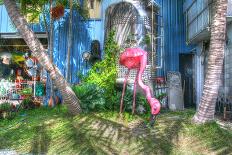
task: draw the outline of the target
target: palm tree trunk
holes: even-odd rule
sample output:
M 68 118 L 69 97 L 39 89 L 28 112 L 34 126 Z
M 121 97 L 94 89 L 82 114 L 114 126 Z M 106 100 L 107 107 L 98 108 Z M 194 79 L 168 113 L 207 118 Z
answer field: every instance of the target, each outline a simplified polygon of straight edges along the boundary
M 8 13 L 12 21 L 23 38 L 32 52 L 33 56 L 35 56 L 38 60 L 41 65 L 49 72 L 51 77 L 54 82 L 54 83 L 60 91 L 64 100 L 64 102 L 68 105 L 69 111 L 72 114 L 77 114 L 81 112 L 79 101 L 75 94 L 62 75 L 58 68 L 54 65 L 53 65 L 49 59 L 49 56 L 47 55 L 43 46 L 40 42 L 36 37 L 33 31 L 29 28 L 28 24 L 25 19 L 20 13 L 15 1 L 13 0 L 4 0 L 4 3 L 6 7 Z
M 72 10 L 73 4 L 73 0 L 70 0 L 70 9 L 69 24 L 69 33 L 68 44 L 68 48 L 66 62 L 66 80 L 67 82 L 71 82 L 70 75 L 70 58 L 72 43 L 72 35 L 73 37 L 72 32 L 72 14 L 73 8 Z
M 225 40 L 226 30 L 226 22 L 227 4 L 227 0 L 216 0 L 214 7 L 215 11 L 211 27 L 211 34 L 210 43 L 209 56 L 207 70 L 204 86 L 203 90 L 203 94 L 200 103 L 198 110 L 193 119 L 194 122 L 199 124 L 207 122 L 214 120 L 216 101 L 221 80 L 221 76 L 223 67 L 224 55 Z
M 54 39 L 53 41 L 54 31 L 53 29 L 54 25 L 54 19 L 53 21 L 51 10 L 50 12 L 50 25 L 49 40 L 49 52 L 50 50 L 49 54 L 51 63 L 53 63 L 53 51 L 54 45 L 53 47 L 54 41 L 53 43 Z M 54 94 L 53 87 L 53 82 L 51 78 L 50 81 L 50 98 L 53 98 Z M 50 10 L 52 9 L 53 5 L 52 2 L 53 4 L 53 0 L 50 0 Z

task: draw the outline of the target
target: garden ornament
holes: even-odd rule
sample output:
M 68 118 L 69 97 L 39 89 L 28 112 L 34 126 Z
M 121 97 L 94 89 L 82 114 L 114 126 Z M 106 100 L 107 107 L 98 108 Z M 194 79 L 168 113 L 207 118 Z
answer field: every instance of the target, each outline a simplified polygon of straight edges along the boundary
M 155 120 L 156 115 L 160 112 L 160 107 L 161 107 L 160 103 L 156 98 L 152 98 L 151 90 L 148 86 L 143 83 L 142 79 L 142 75 L 146 67 L 147 63 L 147 52 L 139 48 L 127 48 L 120 56 L 120 64 L 128 68 L 128 71 L 125 78 L 123 86 L 123 90 L 121 99 L 120 108 L 120 113 L 122 113 L 123 107 L 123 100 L 125 93 L 126 83 L 131 69 L 137 69 L 137 73 L 134 84 L 134 90 L 132 111 L 133 115 L 135 111 L 135 105 L 136 85 L 138 81 L 139 86 L 144 90 L 146 97 L 151 109 L 151 113 L 150 124 L 153 125 Z

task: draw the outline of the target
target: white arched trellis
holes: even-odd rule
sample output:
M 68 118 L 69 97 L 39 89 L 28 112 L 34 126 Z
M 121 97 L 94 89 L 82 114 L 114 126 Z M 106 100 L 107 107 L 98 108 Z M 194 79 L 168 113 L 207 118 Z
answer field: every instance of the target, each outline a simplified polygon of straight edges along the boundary
M 123 47 L 123 45 L 126 41 L 128 36 L 131 31 L 137 35 L 136 38 L 137 46 L 138 46 L 148 51 L 150 57 L 148 63 L 147 68 L 143 77 L 144 81 L 152 86 L 152 80 L 155 75 L 152 70 L 154 67 L 155 62 L 154 61 L 155 54 L 154 53 L 154 36 L 156 35 L 154 29 L 154 25 L 155 20 L 153 15 L 155 10 L 160 9 L 151 5 L 151 10 L 147 10 L 145 6 L 138 0 L 128 0 L 120 1 L 112 0 L 110 4 L 110 1 L 107 6 L 106 3 L 103 7 L 104 12 L 103 15 L 103 19 L 104 25 L 106 36 L 108 31 L 113 27 L 116 29 L 116 40 L 121 47 Z M 127 69 L 119 65 L 119 70 L 118 81 L 121 83 L 124 79 L 125 74 L 127 71 Z M 151 47 L 145 46 L 147 45 L 142 45 L 144 39 L 146 35 L 149 35 L 151 42 Z M 133 81 L 135 77 L 136 73 L 132 71 L 129 77 L 129 81 Z M 121 18 L 121 20 L 117 18 Z M 135 24 L 130 24 L 133 23 Z

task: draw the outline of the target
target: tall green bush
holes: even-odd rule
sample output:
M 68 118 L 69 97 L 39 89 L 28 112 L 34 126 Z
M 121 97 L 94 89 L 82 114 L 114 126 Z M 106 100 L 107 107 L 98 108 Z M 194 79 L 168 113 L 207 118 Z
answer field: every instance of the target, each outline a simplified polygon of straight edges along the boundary
M 104 90 L 104 94 L 107 101 L 108 103 L 111 99 L 112 93 L 114 92 L 115 88 L 116 81 L 117 75 L 117 69 L 116 65 L 118 60 L 119 51 L 120 51 L 119 47 L 116 42 L 114 38 L 115 36 L 115 31 L 111 31 L 108 36 L 105 43 L 104 53 L 104 57 L 102 61 L 95 63 L 90 70 L 88 75 L 87 77 L 84 81 L 88 83 L 94 84 L 98 86 Z

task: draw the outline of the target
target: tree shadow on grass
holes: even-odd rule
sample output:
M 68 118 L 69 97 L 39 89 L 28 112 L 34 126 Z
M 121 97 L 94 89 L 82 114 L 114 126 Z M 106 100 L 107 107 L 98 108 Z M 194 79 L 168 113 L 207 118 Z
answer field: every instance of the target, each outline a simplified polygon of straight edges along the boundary
M 131 129 L 123 124 L 105 119 L 96 115 L 88 115 L 86 116 L 80 116 L 73 118 L 67 118 L 67 120 L 61 120 L 67 122 L 62 122 L 62 128 L 53 130 L 58 133 L 55 137 L 51 138 L 47 132 L 51 130 L 47 126 L 47 124 L 43 124 L 33 127 L 33 133 L 30 139 L 32 139 L 30 151 L 29 152 L 33 154 L 44 154 L 48 153 L 61 154 L 92 154 L 90 155 L 99 154 L 171 154 L 173 147 L 173 139 L 178 139 L 178 133 L 181 129 L 182 125 L 180 121 L 172 121 L 174 122 L 166 121 L 156 123 L 155 129 L 147 129 L 149 128 L 140 129 L 140 126 L 135 126 Z M 27 131 L 26 125 L 19 130 Z M 15 131 L 12 130 L 6 133 L 10 134 Z M 142 130 L 138 133 L 135 133 L 136 130 Z M 52 146 L 50 145 L 51 141 L 54 142 Z
M 171 117 L 163 115 L 159 118 L 155 125 L 154 129 L 147 128 L 144 126 L 143 119 L 141 119 L 141 124 L 136 124 L 132 126 L 121 123 L 117 120 L 113 121 L 106 119 L 94 114 L 84 114 L 73 118 L 64 116 L 60 118 L 56 116 L 34 119 L 34 115 L 28 120 L 17 125 L 16 121 L 12 121 L 11 128 L 0 132 L 0 148 L 11 148 L 20 152 L 36 154 L 87 154 L 139 154 L 180 154 L 203 153 L 205 148 L 208 150 L 208 153 L 223 154 L 231 154 L 232 150 L 232 132 L 222 129 L 215 124 L 212 124 L 200 126 L 191 125 L 190 120 L 185 117 L 183 118 L 176 115 Z M 185 139 L 183 141 L 183 135 Z
M 172 139 L 177 139 L 180 131 L 182 127 L 181 121 L 175 121 L 172 123 L 166 121 L 165 127 L 158 127 L 152 130 L 146 128 L 138 134 L 132 132 L 136 127 L 133 129 L 127 127 L 122 124 L 117 123 L 94 115 L 93 117 L 83 117 L 80 119 L 73 121 L 72 131 L 76 134 L 69 138 L 75 138 L 75 142 L 73 146 L 74 150 L 78 148 L 78 154 L 139 154 L 171 154 L 174 144 Z
M 0 149 L 5 149 L 12 148 L 12 146 L 17 145 L 18 142 L 17 141 L 21 139 L 27 140 L 30 139 L 30 134 L 26 135 L 22 133 L 27 129 L 26 125 L 23 125 L 27 122 L 24 120 L 18 120 L 16 121 L 10 120 L 11 124 L 10 123 L 5 126 L 4 125 L 1 129 L 0 136 Z M 22 148 L 23 146 L 25 144 L 22 144 Z
M 64 153 L 75 154 L 92 154 L 90 155 L 99 154 L 118 154 L 119 150 L 112 144 L 118 145 L 114 141 L 113 137 L 117 137 L 116 133 L 119 136 L 124 133 L 120 130 L 123 130 L 123 125 L 103 119 L 94 117 L 90 116 L 92 117 L 84 117 L 80 119 L 76 120 L 70 120 L 71 123 L 67 123 L 65 127 L 69 129 L 66 134 L 66 140 L 67 138 L 66 144 L 62 144 L 62 147 L 59 147 L 56 151 L 56 153 L 60 154 Z M 73 153 L 68 151 L 73 150 Z M 121 136 L 124 137 L 126 136 Z
M 215 122 L 211 123 L 208 123 L 204 125 L 202 125 L 196 126 L 196 130 L 195 133 L 197 131 L 201 141 L 206 144 L 209 148 L 211 150 L 215 152 L 215 154 L 221 155 L 228 154 L 232 154 L 232 131 L 223 129 Z
M 179 120 L 172 121 L 170 120 L 162 120 L 162 122 L 157 122 L 157 124 L 155 124 L 154 128 L 150 129 L 146 128 L 145 129 L 146 134 L 143 134 L 141 131 L 140 134 L 134 135 L 132 136 L 135 136 L 137 141 L 139 142 L 138 149 L 134 150 L 133 149 L 133 154 L 140 154 L 142 151 L 144 155 L 145 154 L 171 154 L 176 144 L 179 138 L 179 133 L 180 133 L 183 126 L 182 122 Z M 141 125 L 140 125 L 133 127 L 132 131 L 135 130 L 139 130 L 141 127 Z
M 50 142 L 51 139 L 46 130 L 46 125 L 44 124 L 40 125 L 35 127 L 35 134 L 33 138 L 32 144 L 31 145 L 31 149 L 30 153 L 35 154 L 45 154 L 47 153 L 49 148 Z

